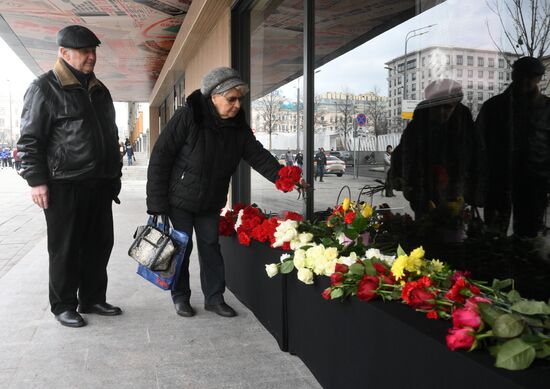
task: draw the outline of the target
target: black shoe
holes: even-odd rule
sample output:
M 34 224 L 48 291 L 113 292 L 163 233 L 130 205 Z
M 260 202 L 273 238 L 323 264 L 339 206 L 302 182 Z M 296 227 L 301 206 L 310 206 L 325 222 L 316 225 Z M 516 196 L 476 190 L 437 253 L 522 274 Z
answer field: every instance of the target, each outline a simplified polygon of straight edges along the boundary
M 176 312 L 179 316 L 187 317 L 191 317 L 195 315 L 195 311 L 191 306 L 189 302 L 190 301 L 182 300 L 177 300 L 179 301 L 174 301 L 174 304 Z
M 235 311 L 229 306 L 225 303 L 222 303 L 214 305 L 205 304 L 205 310 L 213 312 L 221 316 L 228 317 L 233 317 L 237 315 Z
M 105 316 L 114 316 L 122 314 L 122 310 L 118 307 L 111 305 L 107 303 L 99 303 L 92 305 L 88 306 L 82 305 L 79 306 L 78 311 L 80 313 L 91 314 L 89 313 Z
M 62 325 L 69 327 L 82 327 L 87 324 L 80 314 L 73 310 L 69 310 L 62 313 L 54 316 Z

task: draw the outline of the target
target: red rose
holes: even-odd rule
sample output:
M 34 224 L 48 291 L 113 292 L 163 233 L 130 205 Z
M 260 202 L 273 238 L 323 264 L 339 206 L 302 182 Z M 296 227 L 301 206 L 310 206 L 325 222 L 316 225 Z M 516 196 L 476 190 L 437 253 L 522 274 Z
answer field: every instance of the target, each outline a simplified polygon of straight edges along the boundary
M 434 306 L 435 294 L 427 288 L 431 286 L 431 280 L 427 277 L 423 277 L 417 281 L 413 281 L 406 283 L 402 290 L 402 298 L 407 304 L 413 308 L 423 310 L 431 310 Z
M 344 212 L 343 207 L 341 205 L 337 205 L 333 210 L 333 211 L 332 215 L 336 215 L 343 214 Z
M 365 275 L 361 280 L 358 285 L 357 296 L 359 300 L 368 301 L 376 297 L 376 291 L 379 286 L 379 281 L 378 277 Z
M 282 249 L 282 250 L 289 251 L 291 250 L 290 243 L 291 242 L 283 242 Z
M 275 182 L 276 188 L 284 192 L 289 192 L 293 190 L 295 185 L 295 182 L 288 178 L 280 178 Z
M 350 211 L 348 212 L 347 212 L 344 218 L 345 222 L 348 224 L 352 224 L 352 223 L 356 216 L 355 212 Z
M 479 296 L 473 296 L 466 300 L 465 304 L 465 308 L 477 312 L 479 312 L 479 308 L 477 304 L 478 303 L 480 302 L 492 304 L 492 301 L 486 298 Z
M 432 311 L 427 312 L 426 316 L 428 317 L 426 318 L 433 319 L 438 319 L 439 317 L 439 316 L 436 310 L 432 310 Z
M 240 243 L 241 244 L 247 246 L 251 245 L 250 244 L 250 238 L 246 233 L 242 232 L 241 232 L 239 233 L 238 234 L 238 239 Z
M 234 225 L 231 220 L 229 220 L 225 217 L 221 217 L 219 223 L 219 234 L 222 236 L 230 236 L 235 232 L 234 227 Z
M 389 275 L 384 274 L 380 275 L 381 279 L 382 279 L 384 284 L 393 285 L 395 284 L 395 279 L 392 274 Z
M 335 266 L 335 272 L 343 273 L 344 274 L 348 272 L 349 271 L 349 267 L 347 265 L 338 263 Z
M 450 328 L 448 334 L 446 338 L 447 347 L 452 350 L 461 349 L 470 349 L 475 342 L 475 338 L 472 334 L 474 332 L 472 328 L 465 327 L 465 328 Z
M 331 288 L 329 288 L 331 287 L 327 288 L 323 291 L 322 296 L 325 300 L 331 300 Z
M 303 221 L 303 216 L 298 213 L 290 211 L 284 211 L 283 214 L 283 218 L 284 220 L 288 220 Z
M 459 303 L 464 304 L 467 298 L 481 293 L 478 287 L 469 283 L 464 277 L 459 277 L 448 292 L 444 296 L 450 300 L 455 301 Z
M 335 272 L 330 276 L 331 280 L 331 285 L 333 286 L 340 285 L 343 283 L 344 279 L 344 277 L 342 273 Z
M 388 272 L 388 270 L 382 263 L 378 262 L 374 262 L 373 265 L 378 274 L 387 274 Z
M 476 329 L 480 327 L 481 321 L 480 315 L 476 311 L 465 308 L 455 308 L 452 314 L 453 326 L 457 328 L 466 327 L 470 327 Z

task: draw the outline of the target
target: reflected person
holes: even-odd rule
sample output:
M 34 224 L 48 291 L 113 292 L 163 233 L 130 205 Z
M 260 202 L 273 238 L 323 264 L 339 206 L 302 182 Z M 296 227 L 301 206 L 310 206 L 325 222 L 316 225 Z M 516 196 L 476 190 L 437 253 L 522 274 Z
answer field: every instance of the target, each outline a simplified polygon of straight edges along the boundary
M 513 64 L 512 83 L 504 92 L 486 101 L 482 107 L 475 124 L 484 135 L 486 154 L 486 164 L 487 188 L 485 192 L 485 206 L 484 213 L 485 221 L 491 230 L 506 234 L 508 228 L 511 214 L 513 213 L 513 231 L 515 235 L 523 237 L 535 237 L 542 229 L 547 204 L 548 184 L 550 177 L 550 98 L 541 94 L 538 85 L 546 69 L 539 59 L 531 57 L 522 57 Z
M 467 107 L 461 103 L 463 96 L 461 85 L 449 78 L 431 82 L 425 90 L 425 99 L 415 109 L 412 121 L 408 124 L 392 157 L 392 180 L 399 179 L 399 186 L 414 212 L 416 218 L 423 216 L 431 209 L 464 199 L 470 203 L 474 202 L 474 190 L 476 179 L 476 151 L 479 146 L 474 133 L 472 114 Z

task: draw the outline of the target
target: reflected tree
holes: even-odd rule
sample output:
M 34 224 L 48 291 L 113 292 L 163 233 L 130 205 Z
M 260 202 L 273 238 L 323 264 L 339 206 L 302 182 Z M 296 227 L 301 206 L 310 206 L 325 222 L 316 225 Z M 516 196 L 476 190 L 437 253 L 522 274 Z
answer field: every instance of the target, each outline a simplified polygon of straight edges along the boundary
M 373 130 L 376 137 L 383 134 L 387 133 L 388 128 L 386 106 L 380 95 L 380 91 L 379 87 L 375 85 L 373 89 L 373 99 L 368 99 L 365 103 L 365 113 L 367 117 L 368 122 L 372 125 Z
M 348 139 L 352 133 L 353 129 L 353 123 L 354 117 L 356 113 L 356 108 L 355 101 L 353 97 L 353 94 L 348 91 L 344 91 L 342 94 L 345 98 L 340 98 L 336 100 L 337 119 L 337 123 L 336 127 L 339 134 L 343 135 L 344 150 L 349 150 Z
M 550 1 L 546 0 L 492 0 L 486 2 L 489 8 L 499 19 L 506 40 L 518 56 L 530 56 L 538 58 L 542 58 L 548 51 L 550 47 Z M 487 20 L 487 26 L 489 34 L 496 47 L 501 53 L 505 52 L 503 45 L 498 43 L 494 38 L 492 34 Z M 513 59 L 505 58 L 509 62 Z
M 255 106 L 261 120 L 263 131 L 267 132 L 269 136 L 269 142 L 268 149 L 271 150 L 272 146 L 272 135 L 277 129 L 282 120 L 282 107 L 284 100 L 279 90 L 275 90 L 257 100 Z

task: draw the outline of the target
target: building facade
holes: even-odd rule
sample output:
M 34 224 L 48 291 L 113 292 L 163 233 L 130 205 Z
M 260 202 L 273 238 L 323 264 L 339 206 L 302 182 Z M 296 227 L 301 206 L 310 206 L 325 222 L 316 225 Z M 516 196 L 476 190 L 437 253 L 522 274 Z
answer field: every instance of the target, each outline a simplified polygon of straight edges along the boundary
M 388 71 L 388 108 L 387 115 L 393 129 L 400 128 L 402 120 L 402 112 L 403 100 L 421 101 L 425 98 L 424 90 L 432 81 L 445 78 L 453 79 L 462 85 L 464 96 L 463 102 L 471 111 L 475 119 L 483 102 L 489 98 L 504 91 L 511 82 L 511 64 L 517 57 L 512 53 L 501 53 L 497 51 L 466 48 L 433 46 L 409 53 L 405 56 L 397 57 L 386 63 Z M 405 69 L 405 59 L 407 64 Z

